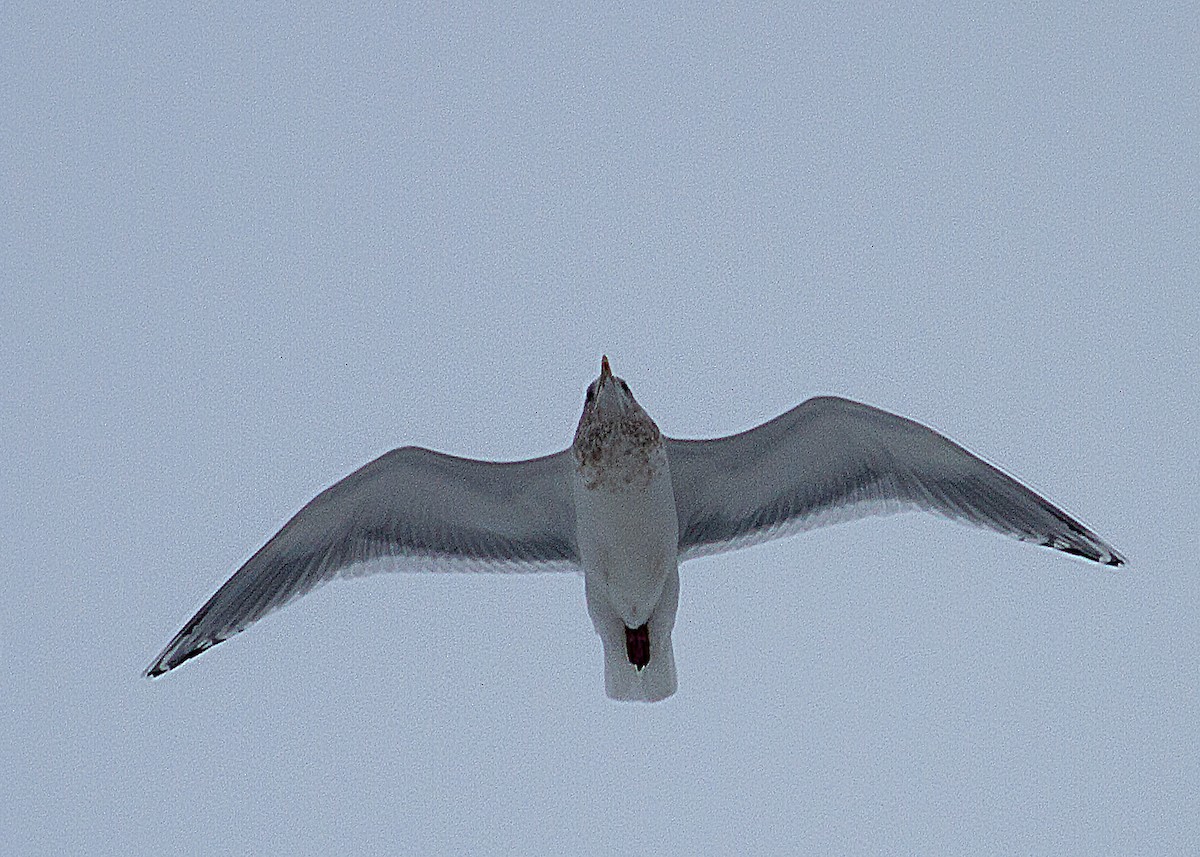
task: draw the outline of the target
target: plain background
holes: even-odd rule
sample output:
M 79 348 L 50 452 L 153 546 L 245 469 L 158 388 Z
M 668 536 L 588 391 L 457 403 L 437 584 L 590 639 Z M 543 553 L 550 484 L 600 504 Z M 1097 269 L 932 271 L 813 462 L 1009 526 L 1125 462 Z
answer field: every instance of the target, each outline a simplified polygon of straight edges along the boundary
M 524 5 L 6 4 L 0 15 L 0 544 L 0 852 L 6 854 L 757 853 L 1186 854 L 1200 849 L 1200 586 L 1197 484 L 1200 15 L 1194 4 L 1000 3 L 965 11 L 960 4 Z M 390 575 L 328 586 L 156 683 L 140 672 L 205 598 L 309 497 L 375 455 L 408 442 L 476 458 L 523 458 L 564 448 L 603 352 L 668 434 L 711 437 L 750 427 L 817 393 L 845 394 L 932 424 L 1078 514 L 1132 560 L 1116 572 L 921 514 L 856 522 L 685 565 L 676 643 L 681 689 L 661 706 L 610 703 L 579 577 Z

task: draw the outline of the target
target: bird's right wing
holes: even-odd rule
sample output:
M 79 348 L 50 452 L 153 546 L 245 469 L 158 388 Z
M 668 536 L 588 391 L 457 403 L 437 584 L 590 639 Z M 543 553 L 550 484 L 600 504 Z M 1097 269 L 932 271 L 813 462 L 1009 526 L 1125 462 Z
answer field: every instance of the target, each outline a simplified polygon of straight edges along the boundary
M 870 406 L 835 397 L 813 398 L 761 426 L 732 436 L 710 440 L 667 440 L 667 453 L 677 506 L 681 560 L 849 518 L 916 506 L 1107 565 L 1122 565 L 1124 557 L 1088 528 L 1033 491 L 935 431 L 913 421 Z
M 381 456 L 319 494 L 291 519 L 229 579 L 187 623 L 146 671 L 149 676 L 160 675 L 334 577 L 387 569 L 474 570 L 575 570 L 578 559 L 571 488 L 571 451 L 518 462 L 488 462 L 455 457 L 416 447 L 403 447 Z

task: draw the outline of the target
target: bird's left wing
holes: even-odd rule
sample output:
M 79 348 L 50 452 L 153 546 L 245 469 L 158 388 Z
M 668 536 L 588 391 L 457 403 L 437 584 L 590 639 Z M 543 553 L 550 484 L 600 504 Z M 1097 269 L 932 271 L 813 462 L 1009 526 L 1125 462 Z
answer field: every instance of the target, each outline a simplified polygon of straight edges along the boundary
M 667 452 L 678 515 L 680 559 L 686 559 L 849 518 L 907 508 L 921 508 L 1107 565 L 1122 565 L 1124 558 L 1090 529 L 1021 483 L 926 426 L 867 405 L 833 397 L 818 397 L 808 401 L 762 425 L 739 434 L 712 440 L 667 440 Z
M 490 462 L 455 457 L 416 447 L 402 447 L 379 457 L 322 492 L 296 514 L 226 582 L 186 624 L 145 672 L 149 676 L 159 675 L 246 628 L 255 621 L 334 577 L 387 570 L 574 570 L 578 559 L 570 478 L 570 450 L 526 461 Z

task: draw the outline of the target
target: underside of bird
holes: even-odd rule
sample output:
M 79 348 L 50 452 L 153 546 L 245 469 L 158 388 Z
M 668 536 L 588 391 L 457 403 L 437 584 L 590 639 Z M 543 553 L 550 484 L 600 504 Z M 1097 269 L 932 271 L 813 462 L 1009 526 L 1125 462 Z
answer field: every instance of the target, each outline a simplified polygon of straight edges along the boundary
M 679 577 L 677 568 L 668 575 L 661 593 L 641 625 L 634 627 L 613 606 L 605 587 L 594 578 L 585 577 L 588 611 L 603 647 L 606 695 L 611 699 L 625 701 L 658 702 L 674 694 L 677 688 L 677 682 L 672 635 L 678 603 Z

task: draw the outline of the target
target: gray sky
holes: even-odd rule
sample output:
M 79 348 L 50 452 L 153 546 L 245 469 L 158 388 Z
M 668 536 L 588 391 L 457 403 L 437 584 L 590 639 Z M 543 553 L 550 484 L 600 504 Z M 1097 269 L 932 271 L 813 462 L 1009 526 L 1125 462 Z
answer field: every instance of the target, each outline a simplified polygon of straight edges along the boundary
M 241 4 L 16 4 L 0 12 L 0 353 L 7 381 L 0 399 L 0 528 L 5 586 L 0 605 L 0 853 L 13 854 L 611 852 L 1188 853 L 1200 839 L 1200 507 L 1197 500 L 1200 16 L 1192 4 L 991 4 L 975 13 L 952 6 L 596 7 L 271 8 Z M 329 585 L 156 683 L 139 673 L 209 594 L 296 509 L 333 481 L 388 448 L 411 443 L 478 458 L 523 458 L 564 448 L 603 352 L 667 434 L 708 437 L 754 426 L 815 393 L 844 394 L 930 423 L 1076 513 L 1132 560 L 1118 573 L 927 516 L 869 519 L 686 564 L 675 641 L 681 690 L 664 705 L 622 706 L 604 698 L 601 654 L 577 577 L 392 575 Z

